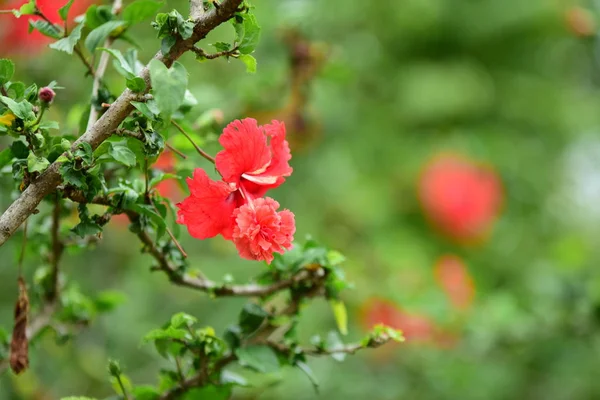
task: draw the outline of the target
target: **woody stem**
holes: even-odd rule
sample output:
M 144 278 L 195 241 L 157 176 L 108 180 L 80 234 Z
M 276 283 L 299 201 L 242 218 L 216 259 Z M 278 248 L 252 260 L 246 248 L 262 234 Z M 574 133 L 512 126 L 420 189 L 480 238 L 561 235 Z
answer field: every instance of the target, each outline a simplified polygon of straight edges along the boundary
M 203 157 L 209 161 L 214 164 L 215 163 L 215 159 L 199 147 L 193 140 L 178 123 L 173 120 L 171 120 L 171 122 L 188 140 L 193 146 L 198 153 Z

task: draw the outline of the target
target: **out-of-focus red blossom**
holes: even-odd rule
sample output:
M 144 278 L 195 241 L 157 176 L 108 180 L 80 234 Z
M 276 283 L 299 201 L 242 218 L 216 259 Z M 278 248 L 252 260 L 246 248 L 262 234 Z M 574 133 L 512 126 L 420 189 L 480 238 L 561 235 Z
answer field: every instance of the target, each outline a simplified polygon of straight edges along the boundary
M 178 223 L 186 225 L 191 236 L 200 239 L 210 238 L 220 234 L 226 239 L 234 241 L 242 257 L 257 260 L 265 260 L 270 264 L 273 252 L 279 252 L 290 247 L 295 228 L 293 214 L 287 210 L 276 212 L 279 204 L 270 198 L 262 199 L 268 190 L 279 186 L 292 171 L 288 163 L 291 158 L 284 124 L 275 120 L 268 124 L 259 127 L 255 119 L 248 118 L 232 122 L 224 130 L 219 141 L 225 149 L 218 153 L 215 159 L 215 167 L 222 177 L 222 181 L 213 181 L 203 169 L 196 169 L 192 178 L 187 179 L 191 195 L 178 204 Z
M 291 241 L 295 232 L 295 225 L 294 214 L 287 210 L 276 212 L 280 204 L 271 198 L 259 198 L 250 203 L 242 206 L 234 210 L 233 216 L 236 222 L 233 233 L 233 240 L 242 258 L 253 260 L 263 259 L 270 263 L 273 259 L 273 252 L 282 253 L 287 249 L 291 249 L 292 245 Z
M 597 28 L 596 23 L 593 17 L 589 11 L 581 7 L 572 7 L 566 11 L 565 16 L 566 23 L 569 30 L 577 36 L 582 37 L 589 37 L 594 35 Z
M 28 33 L 30 19 L 35 20 L 41 17 L 29 15 L 16 18 L 11 14 L 0 14 L 0 50 L 0 56 L 13 55 L 35 55 L 42 51 L 52 40 L 37 31 L 38 30 Z M 37 6 L 48 19 L 55 23 L 60 24 L 61 20 L 58 11 L 67 1 L 49 0 L 37 0 Z M 97 1 L 89 0 L 75 0 L 69 12 L 69 26 L 73 27 L 72 21 L 77 16 L 85 12 L 88 6 Z M 5 10 L 18 9 L 28 1 L 24 0 L 17 0 L 19 1 L 0 2 L 0 8 Z
M 407 341 L 426 341 L 433 338 L 435 329 L 435 325 L 430 319 L 425 316 L 416 314 L 410 314 L 402 310 L 394 303 L 388 300 L 377 298 L 370 298 L 363 306 L 361 312 L 361 320 L 363 327 L 367 330 L 371 330 L 376 324 L 383 324 L 394 329 L 398 329 L 402 331 Z
M 473 280 L 469 273 L 468 269 L 461 258 L 453 255 L 443 255 L 436 263 L 434 273 L 436 280 L 445 292 L 451 303 L 454 307 L 460 310 L 466 310 L 471 306 L 475 293 L 475 288 Z
M 501 182 L 493 169 L 479 165 L 463 156 L 452 154 L 443 154 L 435 157 L 426 165 L 421 175 L 419 185 L 419 196 L 422 206 L 427 217 L 433 225 L 443 233 L 460 242 L 479 242 L 486 238 L 500 210 L 503 196 Z

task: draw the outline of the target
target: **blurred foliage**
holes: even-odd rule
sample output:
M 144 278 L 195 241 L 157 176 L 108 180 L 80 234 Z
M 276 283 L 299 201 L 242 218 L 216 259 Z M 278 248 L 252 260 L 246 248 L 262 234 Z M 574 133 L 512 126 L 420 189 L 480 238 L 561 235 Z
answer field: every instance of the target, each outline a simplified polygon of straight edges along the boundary
M 309 233 L 346 254 L 348 279 L 357 284 L 343 296 L 348 306 L 350 339 L 359 339 L 365 332 L 364 304 L 374 297 L 384 298 L 403 311 L 430 320 L 434 330 L 454 337 L 448 344 L 432 339 L 410 341 L 397 347 L 349 357 L 342 365 L 325 358 L 309 362 L 321 382 L 320 396 L 312 390 L 311 383 L 296 370 L 264 376 L 260 386 L 235 391 L 235 399 L 327 398 L 338 399 L 498 399 L 511 398 L 588 399 L 600 396 L 600 383 L 593 378 L 600 367 L 600 270 L 596 269 L 600 186 L 600 109 L 598 41 L 583 24 L 591 23 L 596 16 L 592 1 L 587 16 L 573 16 L 574 1 L 523 0 L 412 0 L 388 2 L 289 0 L 261 0 L 255 11 L 264 33 L 256 52 L 257 74 L 247 76 L 244 64 L 222 59 L 199 63 L 188 55 L 182 61 L 192 76 L 190 89 L 199 101 L 193 111 L 199 116 L 215 108 L 223 112 L 225 121 L 244 116 L 284 116 L 294 142 L 293 175 L 276 193 L 279 203 L 295 212 L 299 238 Z M 124 291 L 127 299 L 112 313 L 103 316 L 65 345 L 58 346 L 50 335 L 35 345 L 30 370 L 18 379 L 10 374 L 0 377 L 1 399 L 53 399 L 71 395 L 107 396 L 105 359 L 118 358 L 132 380 L 152 383 L 161 360 L 148 346 L 139 347 L 139 338 L 181 309 L 222 333 L 243 300 L 231 299 L 218 302 L 201 294 L 172 287 L 163 276 L 149 273 L 150 258 L 139 256 L 136 239 L 114 221 L 92 252 L 66 254 L 64 270 L 92 297 L 106 290 Z M 460 153 L 492 167 L 502 183 L 504 195 L 502 211 L 486 241 L 475 245 L 459 244 L 437 231 L 425 216 L 417 195 L 420 173 L 434 155 L 448 151 Z M 73 102 L 89 94 L 91 83 L 81 65 L 56 51 L 17 59 L 19 77 L 31 81 L 58 81 L 63 87 L 49 112 L 72 131 L 84 110 Z M 263 266 L 240 260 L 231 244 L 219 239 L 199 242 L 191 239 L 182 241 L 193 263 L 217 279 L 226 271 L 242 278 L 256 274 Z M 434 276 L 436 261 L 445 254 L 458 255 L 472 277 L 475 293 L 469 309 L 455 309 Z M 0 326 L 11 327 L 17 275 L 16 264 L 20 244 L 16 237 L 0 249 L 4 267 L 0 271 Z M 295 81 L 286 33 L 292 27 L 308 41 L 320 67 L 299 85 Z M 328 304 L 314 304 L 304 315 L 301 336 L 336 328 Z M 132 34 L 141 45 L 140 60 L 147 62 L 158 47 L 150 24 Z M 297 109 L 299 90 L 307 94 L 299 129 L 288 110 Z M 214 155 L 217 130 L 211 127 L 202 132 L 206 147 Z M 207 43 L 230 39 L 228 30 L 220 28 L 209 36 Z M 108 82 L 118 91 L 124 80 L 111 68 Z M 40 261 L 25 258 L 25 271 L 30 275 Z M 0 190 L 0 202 L 4 209 L 11 199 L 6 190 Z M 186 10 L 187 1 L 168 1 L 168 6 Z M 182 174 L 203 162 L 194 156 Z

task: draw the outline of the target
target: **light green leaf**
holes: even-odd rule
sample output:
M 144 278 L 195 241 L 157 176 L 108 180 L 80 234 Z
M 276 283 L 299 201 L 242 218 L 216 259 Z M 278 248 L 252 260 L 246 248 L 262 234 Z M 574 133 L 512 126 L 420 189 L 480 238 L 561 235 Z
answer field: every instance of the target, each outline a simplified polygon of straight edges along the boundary
M 135 24 L 143 21 L 150 18 L 154 17 L 159 9 L 164 6 L 165 3 L 162 1 L 144 0 L 137 0 L 130 4 L 125 7 L 122 14 L 124 20 L 131 24 Z
M 157 116 L 160 112 L 156 106 L 156 103 L 152 100 L 145 102 L 131 102 L 131 104 L 147 118 L 151 120 L 155 120 Z
M 19 118 L 25 121 L 31 120 L 36 117 L 33 111 L 33 107 L 28 101 L 24 100 L 17 102 L 10 98 L 4 96 L 0 96 L 0 100 Z
M 138 93 L 143 92 L 146 88 L 146 84 L 144 80 L 140 77 L 132 77 L 134 78 L 129 78 L 126 80 L 126 84 L 127 88 L 128 88 L 134 92 Z
M 49 47 L 57 50 L 65 52 L 68 54 L 72 54 L 75 46 L 81 37 L 81 32 L 84 24 L 79 24 L 74 28 L 68 36 L 57 41 L 49 45 Z
M 123 76 L 124 76 L 128 79 L 135 77 L 135 73 L 130 64 L 119 50 L 115 49 L 107 48 L 99 48 L 99 50 L 107 52 L 115 58 L 119 65 L 122 70 L 118 72 L 124 72 Z
M 109 36 L 115 32 L 122 32 L 127 25 L 127 22 L 123 21 L 109 21 L 92 30 L 85 40 L 85 46 L 89 51 L 93 53 Z
M 256 17 L 252 14 L 245 14 L 244 17 L 243 28 L 244 26 L 244 36 L 239 44 L 238 49 L 242 54 L 251 54 L 255 49 L 259 41 L 261 29 L 257 22 Z
M 128 167 L 132 167 L 136 165 L 136 157 L 133 151 L 130 150 L 127 146 L 127 142 L 128 141 L 124 140 L 119 142 L 111 142 L 108 150 L 108 154 L 116 161 Z
M 346 335 L 348 332 L 347 328 L 348 324 L 347 311 L 345 305 L 341 300 L 331 299 L 329 302 L 332 309 L 337 326 L 339 331 L 342 335 Z
M 140 385 L 142 386 L 137 386 L 133 388 L 132 393 L 136 400 L 159 400 L 160 394 L 157 389 L 151 386 L 147 385 Z
M 30 0 L 29 2 L 22 5 L 19 10 L 13 10 L 13 14 L 18 18 L 19 18 L 24 15 L 34 15 L 37 8 L 36 5 L 36 1 L 34 0 Z
M 257 62 L 255 58 L 251 55 L 247 54 L 242 54 L 238 57 L 246 66 L 246 71 L 249 73 L 255 73 L 257 69 Z
M 49 161 L 45 158 L 36 156 L 33 152 L 30 152 L 27 158 L 27 164 L 29 172 L 42 172 L 50 165 Z
M 188 314 L 183 312 L 180 312 L 172 316 L 170 323 L 171 326 L 175 328 L 179 328 L 184 325 L 189 326 L 197 322 L 197 318 L 194 317 Z
M 7 83 L 11 79 L 13 75 L 15 70 L 15 66 L 13 62 L 9 59 L 0 59 L 0 85 L 3 85 Z
M 278 371 L 280 367 L 280 364 L 277 356 L 271 347 L 263 345 L 254 345 L 246 347 L 236 348 L 235 353 L 238 358 L 240 365 L 250 368 L 263 373 L 270 373 Z
M 69 0 L 65 5 L 58 10 L 58 12 L 60 16 L 63 21 L 66 21 L 68 16 L 68 13 L 72 5 L 74 0 Z
M 174 112 L 182 105 L 187 87 L 188 81 L 187 71 L 183 65 L 176 61 L 170 70 L 159 60 L 153 59 L 149 64 L 150 73 L 155 101 L 161 114 L 169 116 Z
M 145 343 L 156 340 L 161 339 L 178 339 L 180 340 L 185 338 L 189 334 L 187 330 L 170 327 L 166 329 L 155 329 L 146 334 L 142 340 Z

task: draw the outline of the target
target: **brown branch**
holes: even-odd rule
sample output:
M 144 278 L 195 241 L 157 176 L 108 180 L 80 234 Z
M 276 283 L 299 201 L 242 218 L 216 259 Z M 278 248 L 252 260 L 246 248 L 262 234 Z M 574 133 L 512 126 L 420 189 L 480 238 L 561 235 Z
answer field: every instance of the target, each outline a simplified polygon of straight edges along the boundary
M 238 50 L 238 46 L 236 46 L 230 50 L 222 51 L 210 54 L 206 53 L 203 49 L 193 46 L 190 50 L 196 54 L 199 57 L 207 59 L 215 59 L 221 57 L 234 57 L 237 55 L 239 55 Z
M 0 247 L 4 244 L 24 221 L 33 212 L 44 197 L 53 192 L 62 181 L 58 168 L 60 163 L 55 162 L 28 186 L 18 199 L 16 199 L 0 217 Z M 232 17 L 243 0 L 224 0 L 219 7 L 210 10 L 197 19 L 192 36 L 186 40 L 178 39 L 167 54 L 163 54 L 159 51 L 154 57 L 164 63 L 167 67 L 171 67 L 174 62 L 192 46 L 207 35 L 211 30 Z M 111 135 L 111 134 L 129 114 L 133 109 L 131 101 L 140 97 L 127 88 L 112 104 L 110 108 L 73 144 L 71 150 L 74 151 L 80 143 L 85 142 L 91 145 L 92 149 L 96 148 Z M 140 77 L 144 79 L 149 90 L 151 86 L 148 67 L 140 72 Z
M 214 164 L 215 163 L 215 159 L 198 146 L 193 140 L 177 122 L 173 120 L 171 120 L 172 125 L 174 125 L 188 140 L 193 146 L 198 153 L 203 157 L 209 161 Z

